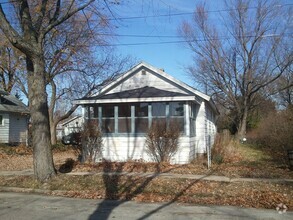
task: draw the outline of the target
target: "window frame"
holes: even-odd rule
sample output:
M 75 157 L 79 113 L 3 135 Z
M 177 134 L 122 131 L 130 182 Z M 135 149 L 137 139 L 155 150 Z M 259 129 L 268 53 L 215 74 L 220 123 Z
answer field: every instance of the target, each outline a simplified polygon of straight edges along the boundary
M 4 126 L 4 116 L 0 114 L 0 126 Z

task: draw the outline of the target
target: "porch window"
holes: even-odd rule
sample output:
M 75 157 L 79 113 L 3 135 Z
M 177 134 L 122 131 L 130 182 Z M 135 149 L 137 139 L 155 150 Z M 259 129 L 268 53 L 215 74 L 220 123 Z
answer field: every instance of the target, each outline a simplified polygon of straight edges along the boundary
M 118 132 L 121 133 L 131 133 L 131 105 L 127 103 L 125 104 L 119 104 L 118 107 Z
M 181 132 L 184 132 L 185 122 L 185 102 L 155 102 L 151 103 L 126 103 L 104 104 L 91 107 L 93 110 L 92 118 L 100 121 L 102 127 L 102 131 L 106 134 L 109 133 L 124 133 L 133 134 L 146 133 L 151 125 L 152 123 L 156 123 L 165 124 L 168 126 L 178 126 Z M 191 125 L 190 129 L 194 131 L 195 127 Z M 189 120 L 193 120 L 191 116 Z M 190 123 L 194 125 L 196 123 Z
M 151 104 L 152 112 L 152 123 L 156 122 L 160 124 L 162 124 L 166 123 L 166 103 L 162 102 L 156 102 Z
M 112 104 L 106 104 L 108 105 L 104 105 L 102 109 L 102 128 L 103 132 L 108 133 L 114 133 L 115 131 L 115 122 L 114 105 Z
M 191 109 L 190 116 L 190 136 L 192 137 L 196 136 L 196 119 L 197 109 L 195 104 L 193 103 L 191 103 L 190 108 Z
M 182 102 L 170 102 L 169 105 L 169 126 L 174 126 L 178 127 L 178 129 L 182 132 L 184 132 L 184 103 Z
M 149 125 L 148 124 L 148 103 L 135 103 L 135 133 L 146 133 L 148 129 Z

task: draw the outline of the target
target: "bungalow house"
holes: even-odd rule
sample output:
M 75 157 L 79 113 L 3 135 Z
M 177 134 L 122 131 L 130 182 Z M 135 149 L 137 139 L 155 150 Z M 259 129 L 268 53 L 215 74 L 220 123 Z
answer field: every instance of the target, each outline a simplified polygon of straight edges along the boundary
M 18 99 L 14 96 L 0 89 L 0 143 L 15 144 L 23 143 L 27 143 L 28 133 L 29 111 L 28 107 L 24 104 Z
M 196 158 L 197 154 L 204 154 L 213 143 L 216 131 L 215 122 L 218 113 L 211 99 L 208 95 L 202 93 L 182 82 L 176 79 L 162 70 L 144 62 L 143 61 L 104 86 L 96 93 L 77 100 L 74 102 L 83 107 L 83 113 L 86 120 L 95 120 L 102 126 L 104 144 L 102 158 L 114 161 L 121 161 L 142 159 L 145 161 L 151 161 L 151 157 L 146 153 L 145 139 L 146 133 L 154 121 L 164 121 L 168 122 L 176 121 L 180 127 L 182 135 L 179 140 L 179 149 L 175 156 L 171 160 L 172 163 L 182 164 L 187 163 Z

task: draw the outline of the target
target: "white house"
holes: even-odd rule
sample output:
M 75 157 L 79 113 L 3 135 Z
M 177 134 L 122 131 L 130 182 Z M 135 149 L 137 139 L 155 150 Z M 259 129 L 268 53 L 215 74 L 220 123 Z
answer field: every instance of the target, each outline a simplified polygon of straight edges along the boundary
M 58 124 L 56 129 L 57 139 L 62 139 L 62 137 L 71 133 L 80 132 L 84 123 L 84 117 L 80 116 L 82 115 L 78 115 L 71 118 L 66 119 L 66 120 L 61 123 Z
M 182 133 L 179 141 L 180 143 L 179 150 L 173 158 L 171 162 L 181 164 L 187 163 L 196 158 L 197 154 L 205 153 L 208 147 L 212 145 L 216 131 L 215 122 L 217 111 L 211 99 L 208 95 L 202 93 L 182 82 L 176 79 L 162 70 L 143 62 L 132 68 L 104 86 L 97 93 L 75 101 L 76 104 L 82 105 L 85 119 L 88 120 L 95 120 L 102 126 L 104 145 L 102 155 L 103 158 L 114 161 L 123 161 L 131 159 L 142 159 L 149 162 L 152 159 L 146 154 L 145 141 L 145 135 L 152 123 L 152 121 L 161 120 L 169 122 L 174 121 L 180 125 Z
M 0 143 L 7 143 L 12 144 L 27 143 L 28 133 L 29 111 L 28 107 L 15 97 L 4 91 L 0 89 Z

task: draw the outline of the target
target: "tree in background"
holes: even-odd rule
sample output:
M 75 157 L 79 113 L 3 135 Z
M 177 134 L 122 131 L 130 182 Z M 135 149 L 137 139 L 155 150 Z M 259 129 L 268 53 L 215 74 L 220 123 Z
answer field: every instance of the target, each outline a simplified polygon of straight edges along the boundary
M 276 98 L 281 106 L 285 108 L 288 108 L 293 106 L 293 75 L 292 64 L 289 69 L 281 76 L 277 83 L 277 93 Z
M 46 88 L 48 81 L 46 62 L 46 42 L 58 27 L 78 15 L 79 19 L 83 14 L 86 21 L 88 13 L 95 18 L 95 23 L 104 22 L 105 18 L 101 13 L 102 9 L 100 3 L 93 4 L 94 0 L 83 1 L 71 0 L 67 1 L 55 0 L 42 0 L 37 1 L 19 0 L 10 3 L 16 11 L 16 19 L 10 20 L 8 10 L 5 14 L 1 3 L 0 6 L 0 28 L 13 46 L 19 50 L 25 55 L 26 65 L 26 75 L 28 91 L 29 108 L 30 108 L 32 127 L 32 141 L 33 149 L 34 169 L 35 177 L 40 181 L 44 181 L 51 178 L 55 173 L 52 154 L 47 95 Z M 82 30 L 80 30 L 79 34 L 82 34 Z
M 11 93 L 16 84 L 17 84 L 18 78 L 19 73 L 25 69 L 25 67 L 23 59 L 24 58 L 22 54 L 15 48 L 14 48 L 6 38 L 3 33 L 0 33 L 0 88 L 9 93 Z
M 265 96 L 265 90 L 267 86 L 275 82 L 292 64 L 293 57 L 292 52 L 292 42 L 289 35 L 286 31 L 288 27 L 286 22 L 293 16 L 286 16 L 286 7 L 280 7 L 270 1 L 254 1 L 239 0 L 226 2 L 227 11 L 217 14 L 218 23 L 211 22 L 209 18 L 209 14 L 203 5 L 198 5 L 194 14 L 193 22 L 184 22 L 180 28 L 180 33 L 184 36 L 189 47 L 194 55 L 194 65 L 188 67 L 189 73 L 199 85 L 206 89 L 214 96 L 216 101 L 230 113 L 233 113 L 233 119 L 236 125 L 236 130 L 240 138 L 244 137 L 246 133 L 248 117 L 251 112 L 257 104 L 260 95 Z

